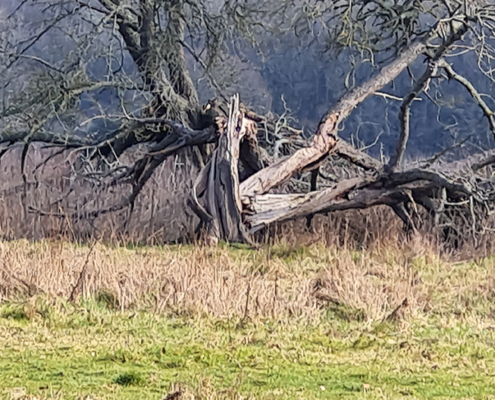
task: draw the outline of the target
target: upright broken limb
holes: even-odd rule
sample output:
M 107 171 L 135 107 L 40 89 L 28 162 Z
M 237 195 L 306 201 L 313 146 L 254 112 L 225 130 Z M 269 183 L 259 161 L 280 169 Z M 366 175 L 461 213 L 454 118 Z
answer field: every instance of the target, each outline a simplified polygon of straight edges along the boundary
M 239 98 L 237 94 L 231 100 L 229 115 L 225 132 L 221 130 L 217 148 L 213 153 L 210 161 L 201 172 L 194 186 L 191 201 L 193 208 L 205 227 L 207 237 L 210 242 L 222 239 L 232 242 L 247 242 L 249 238 L 245 231 L 242 219 L 242 207 L 239 190 L 239 177 L 238 166 L 241 142 L 245 136 L 255 136 L 257 131 L 255 122 L 246 117 L 245 113 L 241 111 Z

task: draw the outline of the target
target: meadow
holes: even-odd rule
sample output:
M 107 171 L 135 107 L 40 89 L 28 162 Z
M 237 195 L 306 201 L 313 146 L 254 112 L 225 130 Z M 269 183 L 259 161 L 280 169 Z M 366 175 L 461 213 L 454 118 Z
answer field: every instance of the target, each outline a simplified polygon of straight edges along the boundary
M 206 399 L 402 399 L 495 399 L 495 306 L 495 259 L 486 256 L 475 261 L 448 260 L 420 243 L 357 250 L 319 245 L 299 246 L 282 243 L 253 250 L 243 246 L 130 246 L 23 240 L 0 243 L 0 399 Z

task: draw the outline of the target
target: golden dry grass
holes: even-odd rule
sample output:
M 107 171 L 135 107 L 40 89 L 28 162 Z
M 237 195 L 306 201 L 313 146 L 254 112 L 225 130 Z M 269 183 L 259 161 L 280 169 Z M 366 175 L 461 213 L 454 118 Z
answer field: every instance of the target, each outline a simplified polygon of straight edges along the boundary
M 0 238 L 8 240 L 27 238 L 31 240 L 49 239 L 66 240 L 73 242 L 99 240 L 109 243 L 143 243 L 149 245 L 168 243 L 193 243 L 198 220 L 186 204 L 186 200 L 194 172 L 182 164 L 179 157 L 170 158 L 158 169 L 139 195 L 131 217 L 128 208 L 115 212 L 105 214 L 95 219 L 86 217 L 88 213 L 120 204 L 130 193 L 130 185 L 106 187 L 77 174 L 71 171 L 75 156 L 69 152 L 60 154 L 44 163 L 55 150 L 45 149 L 33 144 L 28 154 L 25 171 L 25 183 L 21 171 L 21 147 L 10 151 L 0 159 Z M 401 245 L 411 239 L 405 236 L 402 222 L 389 207 L 382 206 L 371 209 L 332 213 L 326 216 L 315 216 L 311 230 L 306 229 L 305 220 L 282 224 L 276 224 L 257 236 L 256 241 L 265 244 L 275 244 L 281 241 L 294 245 L 319 243 L 328 246 L 363 249 L 369 249 Z M 452 240 L 445 242 L 439 230 L 432 228 L 426 217 L 423 225 L 418 227 L 428 248 L 444 253 L 449 252 L 448 257 L 459 259 L 484 257 L 494 253 L 493 229 L 486 229 L 475 238 L 468 235 L 453 246 Z M 489 228 L 495 221 L 485 221 Z M 125 157 L 132 158 L 131 152 Z
M 360 251 L 330 249 L 320 245 L 301 247 L 279 245 L 260 250 L 224 246 L 220 248 L 195 247 L 140 247 L 133 249 L 100 245 L 78 246 L 63 242 L 32 242 L 22 241 L 0 242 L 0 294 L 3 300 L 23 298 L 43 293 L 52 297 L 71 299 L 105 296 L 115 299 L 115 306 L 122 309 L 145 308 L 161 313 L 174 312 L 242 319 L 261 318 L 297 318 L 318 319 L 324 309 L 329 309 L 347 318 L 369 321 L 384 320 L 407 298 L 408 305 L 399 310 L 399 319 L 404 320 L 430 312 L 453 312 L 458 309 L 466 309 L 466 300 L 486 310 L 485 300 L 495 293 L 495 269 L 492 261 L 488 259 L 479 264 L 445 262 L 421 245 L 405 247 L 401 251 L 380 249 Z
M 130 221 L 128 208 L 118 212 L 110 213 L 96 219 L 86 218 L 85 214 L 120 204 L 131 192 L 130 184 L 113 187 L 105 187 L 94 180 L 87 179 L 73 172 L 74 154 L 68 151 L 55 157 L 44 163 L 56 150 L 43 149 L 37 145 L 32 145 L 28 154 L 25 170 L 26 183 L 21 172 L 21 147 L 11 150 L 0 159 L 0 237 L 6 239 L 28 238 L 36 240 L 47 238 L 62 238 L 73 241 L 86 240 L 91 237 L 114 241 L 123 239 L 146 242 L 150 244 L 189 239 L 194 229 L 194 216 L 187 211 L 185 199 L 190 181 L 189 172 L 184 169 L 178 158 L 170 158 L 156 171 L 139 196 Z

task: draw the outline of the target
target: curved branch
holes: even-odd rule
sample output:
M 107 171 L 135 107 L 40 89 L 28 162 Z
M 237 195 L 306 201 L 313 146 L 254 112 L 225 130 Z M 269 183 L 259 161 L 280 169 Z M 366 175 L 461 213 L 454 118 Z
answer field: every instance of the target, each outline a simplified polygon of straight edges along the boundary
M 400 125 L 400 136 L 394 153 L 385 169 L 388 172 L 393 172 L 400 168 L 410 134 L 410 109 L 414 100 L 427 86 L 429 81 L 436 73 L 438 69 L 438 61 L 449 51 L 451 46 L 457 41 L 462 38 L 462 36 L 468 29 L 467 25 L 463 23 L 456 29 L 452 33 L 447 40 L 444 41 L 429 60 L 428 67 L 413 88 L 402 102 L 399 113 Z
M 169 155 L 174 154 L 183 147 L 213 143 L 217 140 L 216 129 L 215 124 L 201 130 L 192 130 L 186 127 L 181 123 L 164 118 L 143 118 L 139 119 L 133 119 L 130 124 L 125 127 L 120 129 L 120 133 L 116 134 L 114 133 L 111 138 L 97 144 L 98 153 L 106 157 L 112 154 L 119 156 L 126 150 L 142 142 L 135 133 L 140 129 L 144 129 L 148 135 L 144 135 L 146 142 L 156 142 L 161 136 L 161 140 L 149 147 L 148 152 L 146 156 L 152 156 L 165 153 Z M 146 125 L 165 126 L 170 129 L 155 131 L 146 129 Z
M 421 54 L 427 49 L 426 44 L 431 35 L 426 35 L 421 39 L 413 42 L 402 54 L 362 85 L 349 92 L 341 98 L 339 102 L 324 115 L 313 138 L 309 147 L 298 150 L 290 157 L 280 161 L 260 171 L 241 184 L 241 195 L 244 203 L 249 204 L 251 198 L 257 194 L 263 194 L 272 188 L 283 182 L 305 167 L 315 163 L 336 147 L 339 123 L 343 121 L 352 111 L 358 105 L 371 95 L 392 81 Z
M 379 171 L 383 167 L 382 163 L 378 160 L 367 154 L 357 149 L 353 146 L 341 139 L 338 143 L 335 151 L 337 155 L 345 159 L 359 167 L 367 171 Z
M 385 187 L 388 188 L 411 183 L 417 181 L 427 181 L 436 185 L 439 187 L 443 187 L 453 193 L 460 193 L 469 196 L 478 197 L 468 185 L 462 183 L 460 179 L 453 180 L 438 172 L 420 169 L 413 169 L 407 171 L 394 173 L 381 179 Z
M 399 139 L 397 143 L 395 151 L 385 169 L 387 172 L 396 171 L 401 165 L 410 135 L 410 109 L 413 102 L 420 92 L 422 92 L 431 78 L 437 71 L 437 66 L 435 62 L 430 62 L 426 70 L 413 88 L 404 99 L 401 105 L 399 113 L 400 125 L 400 132 Z
M 450 79 L 454 79 L 464 86 L 468 91 L 472 97 L 479 106 L 488 120 L 491 131 L 495 138 L 495 120 L 494 113 L 483 99 L 480 93 L 476 89 L 472 83 L 466 78 L 455 71 L 450 64 L 443 60 L 442 60 L 439 66 L 443 68 L 447 73 Z
M 474 163 L 471 165 L 471 169 L 475 172 L 476 172 L 482 169 L 487 166 L 495 164 L 495 154 L 493 154 L 489 156 L 478 162 Z

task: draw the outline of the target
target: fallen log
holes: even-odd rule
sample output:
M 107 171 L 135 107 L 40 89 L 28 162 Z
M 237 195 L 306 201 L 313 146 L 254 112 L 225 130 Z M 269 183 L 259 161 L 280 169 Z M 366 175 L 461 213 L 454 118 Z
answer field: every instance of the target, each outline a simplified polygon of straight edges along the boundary
M 339 102 L 326 113 L 322 118 L 315 134 L 308 147 L 300 149 L 291 156 L 275 163 L 261 170 L 241 183 L 240 189 L 242 204 L 250 205 L 253 196 L 264 194 L 274 187 L 282 183 L 311 164 L 315 164 L 330 152 L 335 151 L 338 141 L 338 126 L 352 111 L 356 107 L 367 98 L 392 81 L 420 55 L 426 50 L 426 44 L 429 36 L 425 35 L 424 37 L 411 44 L 399 57 L 383 68 L 367 82 L 344 95 Z

